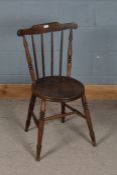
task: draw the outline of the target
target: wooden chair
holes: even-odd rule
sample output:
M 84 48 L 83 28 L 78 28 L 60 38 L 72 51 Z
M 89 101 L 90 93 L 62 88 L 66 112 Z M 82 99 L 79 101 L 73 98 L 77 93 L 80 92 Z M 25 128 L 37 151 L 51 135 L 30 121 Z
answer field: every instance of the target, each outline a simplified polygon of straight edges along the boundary
M 67 23 L 63 24 L 56 22 L 51 22 L 53 23 L 40 24 L 32 26 L 31 28 L 18 30 L 17 35 L 23 37 L 23 42 L 25 50 L 26 58 L 28 65 L 29 70 L 32 81 L 32 94 L 29 105 L 28 114 L 25 127 L 25 131 L 27 131 L 30 125 L 31 117 L 33 118 L 37 128 L 38 128 L 38 136 L 37 147 L 36 160 L 40 160 L 40 156 L 44 126 L 46 120 L 60 119 L 63 124 L 67 115 L 77 114 L 86 120 L 88 127 L 93 146 L 96 146 L 96 142 L 89 110 L 85 94 L 85 89 L 83 84 L 79 81 L 75 79 L 70 77 L 71 72 L 72 60 L 72 47 L 73 33 L 73 29 L 77 29 L 77 24 L 73 23 Z M 61 105 L 61 113 L 57 115 L 46 117 L 45 116 L 46 105 L 46 101 L 59 102 Z M 54 35 L 58 33 L 60 34 L 60 40 L 58 40 L 60 48 L 59 57 L 58 72 L 56 75 L 54 72 L 54 52 L 55 50 Z M 50 35 L 50 41 L 49 45 L 50 49 L 50 73 L 48 76 L 46 73 L 46 66 L 49 67 L 45 63 L 45 53 L 46 49 L 45 48 L 44 40 L 45 35 Z M 63 76 L 63 57 L 64 45 L 66 45 L 66 41 L 64 41 L 64 32 L 67 32 L 68 36 L 67 43 L 68 41 L 67 48 L 67 57 L 66 75 Z M 66 103 L 80 98 L 83 106 L 84 114 L 70 106 L 70 105 Z M 37 97 L 41 100 L 40 107 L 40 113 L 39 120 L 36 116 L 33 110 L 34 108 L 36 97 Z M 40 52 L 39 49 L 39 44 L 36 48 L 35 36 L 40 36 Z M 37 53 L 42 53 L 40 58 L 42 63 L 41 69 L 39 69 L 39 63 L 37 57 Z M 65 108 L 69 108 L 72 112 L 65 112 Z M 31 42 L 27 42 L 30 36 Z M 29 47 L 29 43 L 33 44 Z M 31 58 L 33 54 L 33 59 Z M 32 48 L 32 51 L 29 50 Z

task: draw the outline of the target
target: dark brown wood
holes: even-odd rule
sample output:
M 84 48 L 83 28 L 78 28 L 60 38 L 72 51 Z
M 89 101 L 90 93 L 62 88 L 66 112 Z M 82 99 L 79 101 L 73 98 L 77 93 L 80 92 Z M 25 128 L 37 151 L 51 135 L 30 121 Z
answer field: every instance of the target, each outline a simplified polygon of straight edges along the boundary
M 73 34 L 72 30 L 70 30 L 69 37 L 68 50 L 67 56 L 68 54 L 67 61 L 67 76 L 70 76 L 71 74 L 72 58 L 72 46 Z
M 52 31 L 51 33 L 51 76 L 53 76 L 54 70 L 54 39 L 53 41 L 54 35 Z
M 18 30 L 17 35 L 20 36 L 27 35 L 40 34 L 44 33 L 53 32 L 64 30 L 71 29 L 77 29 L 78 27 L 79 26 L 75 23 L 64 23 L 66 24 L 57 23 L 53 24 L 47 23 L 45 24 L 41 24 L 35 25 L 30 28 L 26 29 L 22 29 Z
M 45 76 L 45 61 L 44 48 L 44 43 L 43 34 L 41 34 L 41 48 L 42 62 L 42 72 L 44 78 Z
M 40 109 L 40 118 L 38 124 L 38 132 L 37 147 L 37 151 L 36 160 L 40 160 L 40 156 L 42 144 L 42 140 L 44 128 L 44 121 L 45 113 L 45 109 L 46 105 L 45 107 L 45 101 L 42 100 L 41 102 Z
M 95 136 L 88 107 L 85 95 L 85 89 L 83 84 L 79 81 L 75 79 L 70 77 L 71 73 L 72 63 L 72 47 L 73 33 L 73 29 L 76 29 L 78 26 L 74 23 L 67 23 L 63 24 L 56 22 L 48 23 L 34 25 L 28 29 L 23 29 L 18 31 L 18 36 L 23 36 L 23 40 L 26 56 L 27 61 L 29 68 L 30 75 L 32 80 L 32 96 L 30 102 L 28 113 L 28 118 L 27 118 L 25 130 L 28 131 L 30 123 L 31 117 L 33 117 L 34 122 L 38 130 L 37 149 L 36 160 L 40 160 L 41 149 L 42 141 L 44 126 L 45 121 L 50 121 L 56 119 L 60 119 L 64 124 L 65 117 L 69 115 L 76 114 L 81 117 L 85 119 L 87 123 L 92 141 L 92 143 L 95 147 L 96 143 Z M 45 116 L 46 101 L 59 102 L 61 106 L 61 110 L 60 114 L 55 115 L 46 117 Z M 58 74 L 55 74 L 54 70 L 57 66 L 56 64 L 54 68 L 55 57 L 54 59 L 55 51 L 57 54 L 59 49 L 55 48 L 54 37 L 57 31 L 61 31 L 60 42 L 60 50 L 58 64 L 58 68 L 57 70 Z M 62 66 L 64 61 L 63 58 L 64 51 L 66 50 L 64 44 L 63 39 L 65 40 L 63 33 L 68 29 L 69 33 L 68 40 L 64 42 L 66 42 L 68 46 L 67 51 L 67 71 L 66 76 L 63 76 Z M 37 59 L 38 55 L 35 53 L 39 53 L 36 50 L 36 42 L 34 41 L 34 37 L 36 34 L 40 34 L 40 39 L 41 39 L 40 43 L 41 47 L 39 47 L 41 52 L 42 68 L 39 67 Z M 48 54 L 50 58 L 50 65 L 45 65 L 45 52 L 48 52 L 47 47 L 45 51 L 45 44 L 46 41 L 45 33 L 50 33 L 50 44 L 49 46 L 50 54 Z M 84 111 L 84 115 L 83 113 L 67 104 L 66 103 L 77 99 L 81 99 L 83 105 Z M 41 100 L 40 109 L 40 119 L 37 118 L 34 112 L 34 106 L 36 96 Z M 29 50 L 30 47 L 25 35 L 31 35 L 32 45 L 32 51 Z M 50 66 L 50 70 L 49 77 L 47 74 L 46 67 Z M 33 54 L 34 60 L 31 59 L 31 54 L 33 50 Z M 66 107 L 72 111 L 70 112 L 65 111 Z M 42 76 L 39 77 L 40 70 L 42 70 Z M 33 61 L 35 65 L 35 70 L 33 67 Z
M 61 117 L 61 119 L 65 117 L 66 116 L 74 114 L 74 112 L 66 112 L 68 113 L 61 114 L 50 116 L 45 118 L 45 121 L 51 120 L 60 119 Z
M 25 36 L 23 36 L 23 42 L 25 50 L 26 58 L 29 69 L 30 74 L 33 84 L 34 84 L 36 80 L 34 71 L 32 63 L 32 60 L 28 46 L 28 44 L 26 40 Z
M 35 47 L 35 43 L 33 35 L 31 35 L 32 45 L 33 52 L 34 60 L 35 67 L 36 75 L 37 79 L 39 79 L 39 74 L 37 60 L 37 56 Z
M 30 125 L 31 119 L 32 114 L 33 110 L 35 104 L 36 96 L 32 95 L 30 101 L 29 105 L 27 118 L 25 126 L 25 131 L 27 132 Z
M 34 112 L 32 112 L 33 119 L 36 126 L 37 127 L 38 127 L 38 123 L 39 121 L 36 116 Z
M 40 28 L 40 27 L 48 25 L 52 27 L 56 25 L 59 25 L 59 22 L 55 22 L 57 21 L 53 22 L 45 23 L 33 25 L 32 28 Z M 50 30 L 50 32 L 51 32 L 51 31 Z
M 63 39 L 64 31 L 62 29 L 61 34 L 60 47 L 60 52 L 59 65 L 59 74 L 61 77 L 62 73 L 62 65 L 63 51 Z
M 95 135 L 93 128 L 93 127 L 90 114 L 87 101 L 85 94 L 84 96 L 83 94 L 82 98 L 81 98 L 84 110 L 84 111 L 86 118 L 87 123 L 89 130 L 92 141 L 92 145 L 95 146 L 96 146 L 96 142 Z
M 62 76 L 47 76 L 43 78 L 41 78 L 37 81 L 36 85 L 34 85 L 32 89 L 34 94 L 40 98 L 43 99 L 56 102 L 66 102 L 74 100 L 79 98 L 83 95 L 84 91 L 84 87 L 82 83 L 75 79 L 70 77 Z
M 65 103 L 61 103 L 61 114 L 65 114 Z M 65 116 L 64 116 L 61 118 L 61 122 L 64 123 L 65 121 Z

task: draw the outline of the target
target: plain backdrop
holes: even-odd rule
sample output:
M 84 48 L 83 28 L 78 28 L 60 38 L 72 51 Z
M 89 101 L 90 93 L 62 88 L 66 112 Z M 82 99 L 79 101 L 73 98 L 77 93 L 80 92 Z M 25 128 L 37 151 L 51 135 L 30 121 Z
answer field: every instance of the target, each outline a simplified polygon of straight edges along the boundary
M 0 83 L 29 83 L 30 81 L 26 64 L 25 58 L 24 51 L 21 38 L 17 37 L 17 30 L 20 28 L 30 27 L 34 24 L 46 22 L 56 21 L 63 22 L 71 22 L 73 21 L 79 24 L 79 29 L 75 32 L 74 43 L 73 66 L 72 76 L 80 80 L 86 84 L 117 84 L 117 0 L 0 0 Z

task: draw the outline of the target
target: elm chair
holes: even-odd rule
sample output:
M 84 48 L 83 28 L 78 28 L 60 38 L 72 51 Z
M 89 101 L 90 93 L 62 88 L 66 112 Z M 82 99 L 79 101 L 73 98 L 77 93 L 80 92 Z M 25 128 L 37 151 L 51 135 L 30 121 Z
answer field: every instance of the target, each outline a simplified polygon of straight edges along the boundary
M 34 25 L 30 28 L 18 30 L 17 35 L 23 37 L 23 43 L 25 50 L 26 58 L 32 82 L 32 93 L 29 105 L 28 113 L 26 122 L 25 127 L 25 131 L 27 132 L 30 125 L 31 119 L 32 117 L 34 121 L 38 130 L 38 132 L 36 160 L 40 160 L 41 147 L 45 121 L 50 120 L 56 119 L 60 119 L 63 124 L 67 115 L 77 114 L 86 120 L 88 127 L 93 146 L 96 146 L 96 141 L 92 123 L 85 94 L 85 89 L 83 84 L 79 81 L 71 77 L 70 78 L 72 63 L 72 51 L 73 29 L 77 29 L 78 25 L 74 23 L 65 23 L 53 22 L 51 23 L 40 24 Z M 61 110 L 60 114 L 52 116 L 45 117 L 46 105 L 46 101 L 58 102 L 61 106 Z M 73 101 L 81 98 L 81 102 L 83 106 L 83 113 L 69 105 L 67 102 Z M 40 99 L 40 113 L 39 118 L 35 115 L 34 111 L 35 101 L 37 97 Z M 55 49 L 56 44 L 55 40 L 55 36 L 58 32 L 60 37 L 56 39 L 59 44 L 59 49 Z M 45 64 L 47 60 L 50 60 L 50 69 L 49 73 L 45 72 L 49 66 L 49 64 Z M 63 60 L 66 65 L 66 72 L 63 69 Z M 49 48 L 46 52 L 45 44 L 48 44 Z M 71 112 L 66 112 L 66 108 L 70 109 Z M 56 60 L 55 57 L 55 52 L 60 54 L 56 55 Z M 66 50 L 66 58 L 64 54 L 63 54 Z M 64 46 L 67 46 L 67 49 L 65 50 Z M 58 63 L 54 64 L 57 59 Z M 48 39 L 46 35 L 50 36 Z M 50 40 L 46 42 L 45 39 Z M 47 52 L 48 54 L 49 55 L 45 56 Z M 57 70 L 57 64 L 58 66 L 58 73 Z M 65 63 L 64 59 L 67 59 Z M 65 72 L 63 76 L 63 71 Z M 30 42 L 29 40 L 30 37 Z

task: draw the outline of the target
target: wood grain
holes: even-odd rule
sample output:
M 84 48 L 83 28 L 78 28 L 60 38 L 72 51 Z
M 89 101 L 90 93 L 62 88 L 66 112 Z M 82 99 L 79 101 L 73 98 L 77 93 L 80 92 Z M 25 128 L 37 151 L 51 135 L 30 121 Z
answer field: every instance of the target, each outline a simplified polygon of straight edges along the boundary
M 86 94 L 88 99 L 105 100 L 117 100 L 117 85 L 86 85 Z
M 31 85 L 29 84 L 0 84 L 0 98 L 3 99 L 23 99 L 30 98 L 31 92 Z
M 31 91 L 31 85 L 29 84 L 0 84 L 0 98 L 3 99 L 28 99 L 30 97 Z M 93 100 L 117 100 L 117 85 L 86 85 L 86 94 L 88 99 Z

